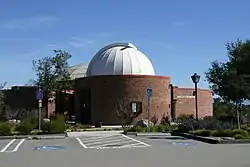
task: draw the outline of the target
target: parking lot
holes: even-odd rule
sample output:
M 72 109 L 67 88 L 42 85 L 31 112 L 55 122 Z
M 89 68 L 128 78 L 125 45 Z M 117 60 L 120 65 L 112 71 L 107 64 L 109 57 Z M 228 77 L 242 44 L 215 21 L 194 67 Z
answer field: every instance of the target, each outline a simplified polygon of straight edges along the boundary
M 165 137 L 144 137 L 126 136 L 119 134 L 96 134 L 92 135 L 83 135 L 75 137 L 70 137 L 65 139 L 43 140 L 28 140 L 22 139 L 0 140 L 0 167 L 18 166 L 21 167 L 33 166 L 40 167 L 49 166 L 53 167 L 56 166 L 60 167 L 73 166 L 92 166 L 96 167 L 100 166 L 119 167 L 135 166 L 140 167 L 151 166 L 174 167 L 178 166 L 193 167 L 236 167 L 250 167 L 250 160 L 249 156 L 250 152 L 250 145 L 237 144 L 231 145 L 211 145 L 191 140 L 175 139 L 169 139 Z

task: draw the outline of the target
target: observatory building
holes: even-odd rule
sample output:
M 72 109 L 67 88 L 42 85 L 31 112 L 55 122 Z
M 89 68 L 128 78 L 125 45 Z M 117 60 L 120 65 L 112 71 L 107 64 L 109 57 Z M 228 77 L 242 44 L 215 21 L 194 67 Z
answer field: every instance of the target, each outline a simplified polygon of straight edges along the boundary
M 193 95 L 194 88 L 179 88 L 172 85 L 170 77 L 166 76 L 156 76 L 154 67 L 148 57 L 141 52 L 133 45 L 129 43 L 114 43 L 106 46 L 96 53 L 88 64 L 82 64 L 74 66 L 70 69 L 71 78 L 75 80 L 74 103 L 74 108 L 71 114 L 75 115 L 77 120 L 87 124 L 93 124 L 100 120 L 104 124 L 112 125 L 120 124 L 117 115 L 120 110 L 131 112 L 134 112 L 138 119 L 147 119 L 147 88 L 152 88 L 152 93 L 150 103 L 150 116 L 160 120 L 163 117 L 167 116 L 171 118 L 175 118 L 183 114 L 189 115 L 191 114 L 195 114 L 195 99 Z M 198 101 L 199 117 L 210 116 L 212 115 L 212 93 L 210 90 L 198 89 Z

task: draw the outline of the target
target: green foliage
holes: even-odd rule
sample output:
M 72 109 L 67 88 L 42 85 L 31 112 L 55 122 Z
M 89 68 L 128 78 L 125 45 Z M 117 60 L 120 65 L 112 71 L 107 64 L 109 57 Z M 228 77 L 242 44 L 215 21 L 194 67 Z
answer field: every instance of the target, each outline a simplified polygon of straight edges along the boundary
M 198 130 L 191 133 L 198 136 L 208 137 L 211 136 L 212 132 L 212 130 Z
M 165 124 L 162 124 L 158 125 L 150 126 L 149 131 L 150 132 L 169 132 L 173 130 L 176 127 Z M 148 128 L 146 127 L 137 126 L 133 126 L 133 127 L 125 129 L 126 132 L 148 132 Z
M 232 137 L 233 132 L 231 131 L 233 130 L 216 130 L 212 132 L 211 135 L 211 136 L 218 137 Z
M 234 42 L 229 42 L 226 44 L 226 48 L 228 55 L 228 61 L 224 62 L 220 62 L 216 61 L 212 62 L 211 67 L 206 74 L 206 78 L 209 83 L 211 88 L 214 92 L 225 100 L 228 101 L 238 102 L 250 98 L 250 81 L 249 79 L 250 75 L 250 71 L 248 67 L 250 63 L 250 41 L 248 40 L 242 41 L 244 40 L 238 40 Z
M 45 57 L 39 60 L 34 60 L 33 63 L 33 68 L 36 72 L 37 78 L 35 82 L 38 86 L 42 87 L 45 97 L 49 97 L 52 96 L 52 93 L 59 90 L 64 90 L 72 88 L 72 83 L 70 80 L 70 75 L 68 71 L 69 69 L 68 61 L 72 56 L 68 52 L 60 50 L 54 50 L 55 56 L 53 57 Z
M 5 122 L 0 122 L 0 136 L 10 136 L 12 134 L 12 130 L 13 126 L 11 123 Z
M 7 121 L 8 117 L 7 113 L 9 109 L 9 107 L 5 102 L 5 98 L 6 98 L 4 93 L 4 89 L 7 83 L 5 82 L 4 84 L 0 84 L 0 121 Z
M 54 133 L 52 134 L 60 133 L 64 133 L 66 130 L 66 125 L 64 119 L 64 117 L 62 116 L 57 115 L 56 120 L 51 120 L 51 122 L 49 124 L 49 129 L 48 133 Z
M 35 126 L 31 124 L 29 120 L 26 120 L 16 125 L 15 130 L 15 131 L 20 132 L 18 133 L 22 135 L 26 135 L 30 134 L 33 129 L 33 126 Z
M 191 131 L 194 131 L 202 129 L 211 130 L 221 130 L 230 129 L 234 129 L 238 126 L 233 122 L 223 122 L 217 119 L 209 118 L 211 119 L 203 119 L 197 120 L 193 118 L 186 118 L 186 119 L 179 123 L 178 126 L 178 131 L 183 133 L 187 133 Z
M 232 135 L 234 136 L 237 135 L 237 134 L 242 136 L 246 138 L 250 135 L 249 134 L 247 131 L 243 130 L 236 129 L 232 131 Z
M 236 139 L 245 139 L 245 137 L 244 136 L 239 134 L 235 134 L 233 137 Z

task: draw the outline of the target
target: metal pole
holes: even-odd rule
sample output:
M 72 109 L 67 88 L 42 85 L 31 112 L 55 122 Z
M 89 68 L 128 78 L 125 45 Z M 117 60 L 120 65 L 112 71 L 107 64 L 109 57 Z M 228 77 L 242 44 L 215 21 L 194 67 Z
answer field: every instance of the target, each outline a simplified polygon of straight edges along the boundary
M 198 94 L 197 87 L 197 83 L 195 83 L 195 104 L 196 116 L 196 120 L 198 120 Z
M 148 97 L 148 102 L 147 106 L 148 114 L 148 132 L 150 132 L 150 97 Z
M 41 108 L 40 106 L 38 110 L 39 112 L 39 122 L 38 120 L 39 124 L 39 131 L 41 131 Z
M 38 128 L 40 133 L 41 129 L 41 123 L 42 113 L 41 108 L 42 110 L 42 100 L 39 100 L 38 103 Z

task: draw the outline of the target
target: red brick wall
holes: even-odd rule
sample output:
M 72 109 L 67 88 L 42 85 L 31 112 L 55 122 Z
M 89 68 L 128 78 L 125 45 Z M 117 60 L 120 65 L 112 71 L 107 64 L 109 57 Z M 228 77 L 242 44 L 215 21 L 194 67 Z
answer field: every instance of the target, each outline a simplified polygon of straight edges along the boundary
M 99 120 L 102 120 L 103 124 L 120 124 L 115 113 L 115 104 L 117 101 L 117 99 L 125 99 L 128 106 L 130 102 L 135 101 L 142 102 L 142 112 L 138 118 L 147 118 L 146 103 L 146 90 L 149 85 L 152 89 L 151 110 L 151 116 L 155 116 L 161 118 L 164 114 L 169 116 L 170 112 L 169 104 L 170 106 L 170 88 L 169 90 L 170 78 L 168 77 L 146 76 L 97 76 L 89 77 L 85 79 L 81 79 L 76 81 L 76 93 L 87 87 L 91 87 L 91 122 L 94 123 Z M 80 108 L 76 106 L 75 109 Z M 78 94 L 76 97 L 80 97 Z M 76 101 L 80 101 L 78 98 Z
M 193 96 L 193 93 L 194 89 L 192 88 L 180 88 L 174 87 L 174 98 L 176 101 L 176 117 L 177 117 L 181 115 L 191 115 L 191 114 L 195 116 L 195 96 Z M 198 89 L 198 117 L 211 116 L 213 115 L 213 100 L 212 93 L 210 90 L 202 89 Z

